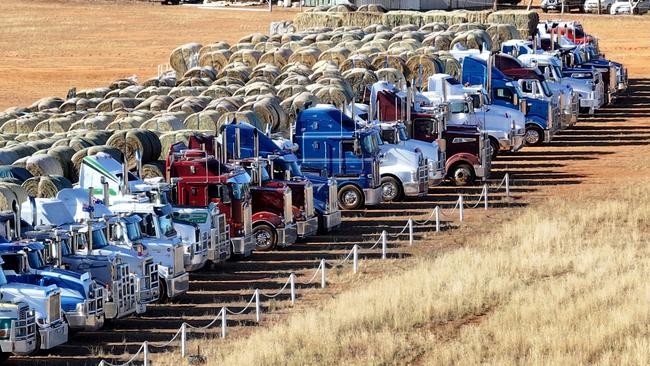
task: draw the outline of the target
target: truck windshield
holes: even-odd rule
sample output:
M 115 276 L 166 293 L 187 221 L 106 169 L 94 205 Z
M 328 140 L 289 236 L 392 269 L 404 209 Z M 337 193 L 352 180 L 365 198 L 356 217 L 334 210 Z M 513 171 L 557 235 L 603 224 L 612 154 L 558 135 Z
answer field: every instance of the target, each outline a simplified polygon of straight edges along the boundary
M 379 149 L 380 142 L 380 138 L 378 133 L 373 133 L 363 137 L 362 142 L 362 147 L 365 152 L 369 154 L 373 154 L 377 152 Z
M 454 101 L 456 102 L 451 102 L 449 106 L 450 110 L 450 112 L 454 114 L 461 113 L 469 113 L 469 109 L 468 104 L 462 101 Z
M 170 236 L 175 234 L 175 230 L 173 226 L 173 223 L 171 214 L 168 214 L 164 215 L 158 216 L 158 225 L 159 223 L 161 233 L 165 236 Z
M 141 239 L 142 237 L 142 233 L 137 223 L 126 223 L 126 232 L 127 236 L 130 241 L 136 241 Z M 93 239 L 94 237 L 94 232 L 93 234 Z
M 72 251 L 70 245 L 70 241 L 67 239 L 62 239 L 61 242 L 61 255 L 63 256 L 67 256 L 72 254 Z
M 108 244 L 108 242 L 105 235 L 103 230 L 97 229 L 92 231 L 93 247 L 95 249 L 100 249 L 106 247 Z
M 236 200 L 245 200 L 249 197 L 250 187 L 248 183 L 231 183 L 231 186 L 232 198 Z
M 37 269 L 42 269 L 46 267 L 46 263 L 43 257 L 42 251 L 31 251 L 31 250 L 27 252 L 27 257 L 30 268 Z
M 5 285 L 7 284 L 7 280 L 3 270 L 0 269 L 0 286 Z

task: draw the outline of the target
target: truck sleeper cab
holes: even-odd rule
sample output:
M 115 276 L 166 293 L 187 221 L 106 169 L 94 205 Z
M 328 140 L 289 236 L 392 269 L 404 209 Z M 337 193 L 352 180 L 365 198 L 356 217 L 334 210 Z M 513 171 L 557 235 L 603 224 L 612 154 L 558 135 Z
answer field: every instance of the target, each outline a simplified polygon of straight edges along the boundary
M 103 302 L 104 298 L 103 289 L 92 280 L 89 273 L 80 274 L 65 270 L 53 268 L 47 265 L 43 257 L 44 245 L 38 242 L 21 242 L 17 243 L 6 243 L 0 244 L 0 255 L 5 263 L 4 270 L 8 282 L 14 283 L 36 284 L 43 286 L 55 285 L 61 289 L 62 308 L 66 321 L 72 329 L 77 329 L 93 331 L 101 328 L 104 323 L 104 317 Z
M 296 131 L 293 142 L 299 146 L 297 154 L 302 172 L 308 175 L 332 176 L 337 182 L 339 206 L 343 209 L 351 210 L 380 204 L 383 200 L 382 195 L 379 161 L 379 147 L 376 132 L 367 128 L 356 128 L 356 122 L 332 106 L 321 106 L 323 105 L 301 111 L 296 122 Z

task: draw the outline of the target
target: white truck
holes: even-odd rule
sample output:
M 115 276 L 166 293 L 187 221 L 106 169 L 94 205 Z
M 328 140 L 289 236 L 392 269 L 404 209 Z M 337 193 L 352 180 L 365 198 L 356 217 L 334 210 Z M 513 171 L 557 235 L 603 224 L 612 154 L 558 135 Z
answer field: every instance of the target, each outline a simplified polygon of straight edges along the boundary
M 6 301 L 0 301 L 0 363 L 4 363 L 12 354 L 21 355 L 27 355 L 35 351 L 37 346 L 36 337 L 36 330 L 35 313 L 25 301 L 19 301 L 15 303 Z
M 123 189 L 124 185 L 121 178 L 123 174 L 123 165 L 106 154 L 85 157 L 81 164 L 79 187 L 87 189 L 91 187 L 103 187 L 99 190 L 94 188 L 96 192 L 109 192 L 103 196 L 105 201 L 110 201 L 111 205 L 121 203 L 153 203 L 144 208 L 143 214 L 154 215 L 157 219 L 152 231 L 146 234 L 151 236 L 170 239 L 174 236 L 178 237 L 184 247 L 183 263 L 186 271 L 194 271 L 204 267 L 208 260 L 215 263 L 224 261 L 231 257 L 229 230 L 225 215 L 219 212 L 215 204 L 205 208 L 195 207 L 175 207 L 170 205 L 167 196 L 170 190 L 169 185 L 157 179 L 144 181 L 128 172 L 128 189 Z M 171 223 L 171 229 L 164 233 L 161 225 Z

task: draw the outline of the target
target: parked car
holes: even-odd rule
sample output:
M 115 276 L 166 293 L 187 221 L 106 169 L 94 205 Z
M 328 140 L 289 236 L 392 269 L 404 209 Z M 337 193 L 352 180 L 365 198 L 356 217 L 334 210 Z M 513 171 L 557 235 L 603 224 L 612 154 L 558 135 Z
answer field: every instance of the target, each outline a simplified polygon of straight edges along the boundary
M 618 0 L 610 7 L 610 14 L 614 15 L 623 14 L 635 14 L 639 15 L 648 13 L 650 10 L 650 0 L 630 1 L 632 0 Z
M 583 0 L 542 0 L 541 4 L 541 8 L 544 12 L 548 12 L 549 10 L 562 11 L 562 6 L 564 2 L 564 11 L 569 12 L 573 9 L 577 9 L 582 12 L 583 8 Z
M 611 6 L 614 4 L 614 0 L 586 0 L 583 8 L 585 13 L 594 13 L 598 12 L 598 5 L 600 2 L 600 12 L 606 14 L 610 13 Z

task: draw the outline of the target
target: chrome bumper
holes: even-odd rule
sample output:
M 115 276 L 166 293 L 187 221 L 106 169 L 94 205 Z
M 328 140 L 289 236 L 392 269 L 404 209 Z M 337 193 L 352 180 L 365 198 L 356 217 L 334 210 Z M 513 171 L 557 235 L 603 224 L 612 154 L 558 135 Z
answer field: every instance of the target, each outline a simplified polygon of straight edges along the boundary
M 97 330 L 103 327 L 104 321 L 104 317 L 103 313 L 97 314 L 85 314 L 77 312 L 64 312 L 66 321 L 71 329 L 79 329 L 87 331 L 92 331 Z
M 190 253 L 184 253 L 184 267 L 186 271 L 195 271 L 200 269 L 204 267 L 208 259 L 208 251 L 209 250 L 205 249 L 200 251 L 191 250 Z M 195 248 L 194 247 L 197 243 L 193 243 L 191 248 Z
M 186 272 L 182 274 L 172 278 L 166 278 L 164 279 L 167 286 L 168 298 L 174 298 L 184 294 L 188 291 L 189 287 L 189 274 Z
M 544 132 L 544 142 L 547 143 L 551 142 L 553 137 L 555 134 L 555 130 L 545 129 Z
M 322 227 L 329 231 L 341 225 L 342 220 L 341 216 L 341 212 L 342 211 L 338 210 L 334 212 L 329 214 L 323 214 L 321 217 L 322 221 L 323 219 Z
M 372 188 L 367 188 L 363 189 L 364 195 L 364 204 L 367 206 L 372 206 L 377 205 L 383 202 L 381 185 L 380 187 Z
M 489 175 L 489 169 L 487 173 L 486 170 L 483 166 L 479 165 L 474 165 L 473 167 L 477 178 L 482 178 L 487 176 L 488 173 Z
M 229 225 L 226 225 L 223 232 L 220 233 L 218 229 L 211 229 L 211 233 L 210 244 L 207 255 L 208 259 L 214 263 L 224 262 L 231 257 L 232 252 L 230 236 L 230 230 Z
M 68 340 L 68 324 L 62 320 L 60 323 L 55 326 L 53 326 L 42 328 L 38 328 L 38 335 L 40 338 L 40 349 L 45 350 L 50 349 L 62 344 L 66 343 Z
M 138 304 L 146 304 L 151 303 L 157 301 L 160 297 L 160 289 L 157 280 L 155 286 L 147 287 L 145 285 L 147 281 L 143 278 L 139 278 L 138 282 L 137 291 L 137 295 L 136 299 Z M 159 274 L 156 272 L 156 276 Z
M 289 224 L 282 228 L 277 228 L 278 239 L 277 240 L 277 245 L 281 247 L 287 247 L 291 245 L 296 241 L 298 236 L 297 229 L 297 225 L 294 223 Z
M 244 237 L 231 237 L 232 251 L 233 254 L 240 255 L 246 257 L 250 256 L 253 251 L 255 247 L 255 243 L 254 238 L 252 234 Z
M 114 301 L 106 301 L 104 305 L 105 318 L 110 319 L 118 319 L 123 318 L 132 314 L 136 312 L 136 304 L 137 303 L 133 302 L 132 306 L 124 307 L 120 310 L 120 306 Z
M 422 190 L 419 182 L 410 182 L 406 183 L 403 183 L 403 187 L 404 193 L 405 196 L 414 197 L 419 197 L 423 196 L 427 194 L 427 189 Z
M 516 135 L 512 137 L 512 144 L 509 150 L 510 151 L 514 152 L 518 151 L 524 147 L 525 143 L 525 136 L 523 135 Z
M 297 233 L 298 237 L 303 238 L 315 234 L 318 230 L 318 216 L 314 216 L 304 221 L 297 221 Z
M 27 355 L 34 352 L 36 349 L 36 335 L 32 334 L 25 339 L 12 341 L 10 340 L 0 342 L 0 349 L 4 352 L 13 353 L 23 355 Z

